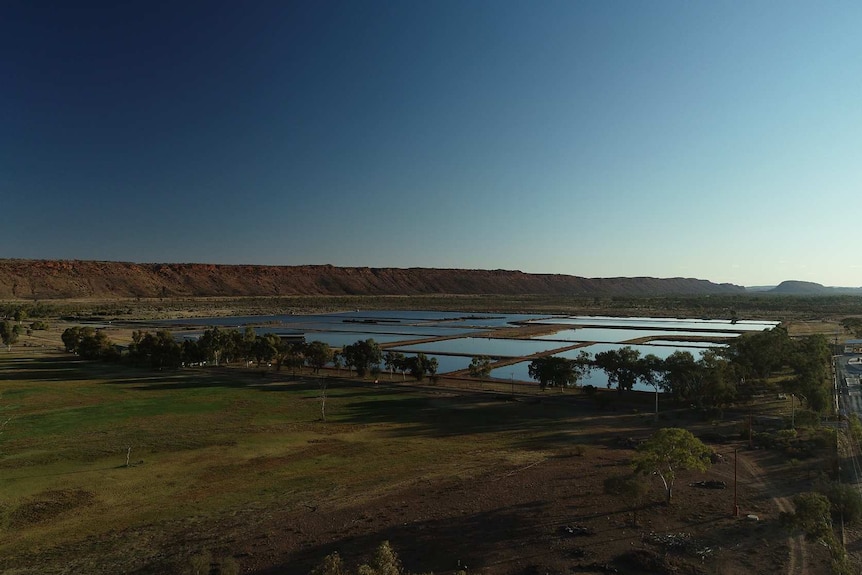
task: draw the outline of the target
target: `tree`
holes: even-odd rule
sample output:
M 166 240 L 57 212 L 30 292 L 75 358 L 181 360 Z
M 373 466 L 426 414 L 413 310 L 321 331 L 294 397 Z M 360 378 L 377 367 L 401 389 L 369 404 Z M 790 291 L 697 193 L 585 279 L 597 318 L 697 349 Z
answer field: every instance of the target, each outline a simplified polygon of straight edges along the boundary
M 301 370 L 305 362 L 305 358 L 306 344 L 303 342 L 288 342 L 284 348 L 283 357 L 283 363 L 292 370 L 294 376 L 298 367 Z
M 280 338 L 274 334 L 267 334 L 263 336 L 256 336 L 250 346 L 251 352 L 259 368 L 265 363 L 269 364 L 275 357 L 278 353 L 278 348 L 280 344 Z
M 728 405 L 735 399 L 737 391 L 736 385 L 737 377 L 730 362 L 713 349 L 704 350 L 698 363 L 700 367 L 699 371 L 701 375 L 696 391 L 695 401 L 698 406 L 721 407 Z
M 669 394 L 675 401 L 688 402 L 693 401 L 697 384 L 702 378 L 699 365 L 690 352 L 686 351 L 675 351 L 666 358 L 663 363 L 663 369 L 657 381 L 660 388 L 663 392 Z
M 119 359 L 119 354 L 115 351 L 114 344 L 102 330 L 96 330 L 91 333 L 89 333 L 82 338 L 78 347 L 77 351 L 80 356 L 85 359 L 98 360 L 114 360 Z
M 767 380 L 772 373 L 787 362 L 792 343 L 786 328 L 780 326 L 760 332 L 743 334 L 732 340 L 722 352 L 723 356 L 732 363 L 739 377 Z
M 491 359 L 487 356 L 474 356 L 469 367 L 469 372 L 471 377 L 479 379 L 484 379 L 489 377 L 492 370 L 491 367 Z
M 321 341 L 313 341 L 305 346 L 305 361 L 312 369 L 314 373 L 319 373 L 320 369 L 322 368 L 333 359 L 333 351 L 329 345 Z
M 862 495 L 855 485 L 837 482 L 832 482 L 818 489 L 829 499 L 833 515 L 842 518 L 845 523 L 858 525 L 862 520 Z
M 791 525 L 803 531 L 808 539 L 812 541 L 827 540 L 832 536 L 831 506 L 828 498 L 824 494 L 810 492 L 795 495 L 792 500 L 796 509 L 789 517 Z
M 632 461 L 632 465 L 636 472 L 649 475 L 654 474 L 658 475 L 662 481 L 665 489 L 667 505 L 671 503 L 674 484 L 677 470 L 695 470 L 704 471 L 708 468 L 710 461 L 710 450 L 697 438 L 688 431 L 680 428 L 663 428 L 658 430 L 642 445 Z
M 7 351 L 11 350 L 12 345 L 17 342 L 20 332 L 20 326 L 4 320 L 5 321 L 0 322 L 0 339 L 2 339 L 2 343 L 7 346 Z
M 638 508 L 642 505 L 648 490 L 648 485 L 642 478 L 636 475 L 621 475 L 608 477 L 604 481 L 604 493 L 617 497 L 623 500 L 633 513 L 632 525 L 638 527 Z
M 332 363 L 337 372 L 337 375 L 340 376 L 340 370 L 343 366 L 343 360 L 342 351 L 335 351 L 334 349 L 333 354 Z
M 344 347 L 343 356 L 346 364 L 356 370 L 359 377 L 364 377 L 372 365 L 377 365 L 381 362 L 382 356 L 381 349 L 374 339 L 370 338 Z
M 641 375 L 640 352 L 627 346 L 619 349 L 600 352 L 595 355 L 594 365 L 600 368 L 607 374 L 609 385 L 616 384 L 619 391 L 625 390 L 630 391 Z
M 182 347 L 175 342 L 171 333 L 166 330 L 159 330 L 155 335 L 148 332 L 133 332 L 132 342 L 129 346 L 129 351 L 128 355 L 131 362 L 138 365 L 146 365 L 153 368 L 160 369 L 167 368 L 171 369 L 179 367 L 182 362 Z M 85 357 L 83 350 L 80 354 Z
M 61 336 L 61 340 L 63 341 L 66 351 L 72 353 L 77 353 L 80 342 L 84 334 L 83 328 L 76 326 L 65 329 Z
M 402 353 L 391 351 L 387 351 L 383 356 L 384 367 L 390 373 L 390 380 L 393 373 L 396 370 L 400 371 L 403 375 L 406 368 L 406 356 Z
M 270 359 L 274 353 L 268 342 L 264 341 L 257 335 L 252 327 L 246 326 L 241 334 L 238 330 L 231 330 L 231 338 L 236 355 L 244 359 L 248 368 L 252 359 L 256 359 L 259 367 L 263 357 L 270 355 Z
M 417 381 L 421 381 L 427 375 L 434 379 L 438 368 L 438 360 L 435 358 L 430 358 L 422 353 L 418 353 L 414 356 L 405 359 L 405 364 L 406 368 Z
M 589 355 L 585 352 L 581 351 L 576 359 L 571 359 L 555 356 L 540 357 L 532 360 L 528 367 L 529 376 L 539 382 L 541 391 L 550 386 L 559 387 L 562 393 L 564 387 L 574 386 L 589 373 Z
M 230 332 L 223 330 L 217 326 L 209 330 L 205 330 L 198 343 L 201 348 L 203 354 L 207 361 L 214 361 L 216 365 L 219 365 L 222 356 L 227 354 L 229 356 L 234 346 L 232 341 Z

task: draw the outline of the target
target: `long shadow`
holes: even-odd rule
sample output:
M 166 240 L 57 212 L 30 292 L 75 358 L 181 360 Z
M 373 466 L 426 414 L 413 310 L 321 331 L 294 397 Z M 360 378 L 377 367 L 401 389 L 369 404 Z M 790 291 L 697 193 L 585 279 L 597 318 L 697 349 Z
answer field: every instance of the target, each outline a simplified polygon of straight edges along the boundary
M 575 402 L 559 402 L 552 399 L 537 402 L 491 401 L 484 393 L 443 398 L 411 396 L 379 401 L 375 400 L 355 402 L 342 408 L 349 414 L 339 420 L 349 423 L 400 423 L 390 433 L 407 436 L 434 437 L 521 432 L 525 434 L 519 441 L 523 448 L 547 449 L 551 444 L 572 445 L 578 442 L 610 442 L 617 437 L 600 430 L 617 423 L 624 430 L 630 425 L 626 420 L 638 421 L 633 416 L 609 415 L 607 419 L 601 416 L 599 422 L 583 423 L 578 421 L 585 415 L 596 415 Z
M 330 397 L 346 400 L 339 410 L 339 422 L 354 424 L 394 423 L 387 432 L 404 436 L 433 437 L 522 432 L 521 445 L 528 448 L 546 449 L 551 445 L 570 445 L 576 442 L 600 442 L 613 440 L 606 432 L 589 430 L 617 426 L 624 435 L 628 428 L 637 426 L 637 417 L 616 412 L 597 412 L 592 402 L 583 396 L 550 394 L 542 397 L 519 397 L 441 388 L 437 394 L 427 386 L 418 391 L 410 387 L 386 382 L 377 384 L 329 376 L 327 380 L 327 392 Z M 41 358 L 32 364 L 41 366 L 38 375 L 68 380 L 65 369 L 69 369 L 68 374 L 81 379 L 103 379 L 107 385 L 120 386 L 138 390 L 157 391 L 216 388 L 243 389 L 265 392 L 319 393 L 320 381 L 310 374 L 246 371 L 229 368 L 212 368 L 154 371 L 150 369 L 100 364 L 65 358 Z M 23 379 L 33 375 L 18 375 Z
M 84 360 L 70 357 L 47 356 L 36 358 L 18 358 L 5 361 L 0 364 L 0 372 L 4 381 L 66 381 L 90 379 L 94 376 L 90 371 L 92 364 Z
M 332 543 L 307 547 L 290 554 L 282 564 L 256 571 L 253 575 L 306 575 L 326 556 L 335 552 L 351 561 L 366 556 L 384 541 L 389 541 L 408 572 L 453 572 L 461 565 L 478 572 L 483 566 L 483 562 L 494 555 L 493 550 L 508 545 L 515 538 L 529 537 L 536 518 L 541 516 L 542 502 L 532 502 L 501 510 L 487 511 L 456 517 L 450 517 L 386 526 L 370 531 L 361 521 L 348 521 L 340 525 L 331 525 Z M 314 522 L 311 512 L 308 521 Z M 465 533 L 475 534 L 466 538 Z

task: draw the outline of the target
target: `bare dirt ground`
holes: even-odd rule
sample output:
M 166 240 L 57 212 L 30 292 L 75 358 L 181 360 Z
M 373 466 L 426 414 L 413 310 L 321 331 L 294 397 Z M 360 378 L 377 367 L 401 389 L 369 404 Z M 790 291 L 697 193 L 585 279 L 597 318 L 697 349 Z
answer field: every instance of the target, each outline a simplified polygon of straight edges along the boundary
M 603 493 L 603 480 L 610 475 L 626 473 L 632 451 L 610 439 L 602 445 L 587 447 L 583 455 L 552 457 L 525 466 L 499 470 L 471 479 L 422 480 L 380 499 L 332 508 L 310 506 L 274 513 L 262 519 L 257 529 L 234 540 L 245 568 L 260 575 L 307 573 L 326 555 L 337 550 L 343 557 L 359 559 L 386 539 L 392 543 L 409 570 L 448 573 L 467 566 L 469 571 L 491 575 L 562 573 L 711 573 L 723 574 L 776 573 L 830 573 L 828 556 L 823 549 L 813 548 L 778 525 L 778 513 L 789 505 L 781 493 L 789 493 L 798 486 L 783 485 L 772 460 L 759 451 L 739 452 L 738 483 L 739 518 L 732 515 L 734 502 L 732 444 L 718 448 L 730 456 L 704 474 L 680 474 L 671 507 L 663 505 L 660 482 L 653 481 L 652 500 L 638 511 L 638 526 L 633 526 L 631 511 L 621 502 Z M 688 483 L 706 479 L 726 481 L 728 489 L 714 490 L 692 487 Z M 756 513 L 757 521 L 745 518 Z
M 453 573 L 461 569 L 488 575 L 522 575 L 576 573 L 749 574 L 755 573 L 822 574 L 831 573 L 827 550 L 792 534 L 779 524 L 779 512 L 793 510 L 789 499 L 795 493 L 811 490 L 812 478 L 827 462 L 815 461 L 793 465 L 776 452 L 748 448 L 747 442 L 737 440 L 710 445 L 724 459 L 704 473 L 681 472 L 677 479 L 672 506 L 665 506 L 660 480 L 646 477 L 651 487 L 647 502 L 638 507 L 637 526 L 633 522 L 633 510 L 620 500 L 603 492 L 606 477 L 630 473 L 629 462 L 634 450 L 628 437 L 644 438 L 654 429 L 636 414 L 595 414 L 583 418 L 583 427 L 572 431 L 572 449 L 567 452 L 547 452 L 544 457 L 528 463 L 444 478 L 420 477 L 379 497 L 350 492 L 323 502 L 310 501 L 291 507 L 248 510 L 211 525 L 183 524 L 172 536 L 185 543 L 207 544 L 216 556 L 235 556 L 244 572 L 258 575 L 307 574 L 327 555 L 336 551 L 349 562 L 359 562 L 383 541 L 390 541 L 408 570 L 416 572 Z M 736 424 L 728 421 L 722 428 L 709 422 L 679 421 L 679 425 L 701 434 L 731 431 Z M 702 480 L 725 481 L 727 489 L 705 489 L 689 485 Z M 440 400 L 459 402 L 457 393 Z M 734 501 L 739 505 L 739 516 L 734 516 Z M 740 459 L 734 467 L 734 450 Z M 153 573 L 151 566 L 140 573 Z

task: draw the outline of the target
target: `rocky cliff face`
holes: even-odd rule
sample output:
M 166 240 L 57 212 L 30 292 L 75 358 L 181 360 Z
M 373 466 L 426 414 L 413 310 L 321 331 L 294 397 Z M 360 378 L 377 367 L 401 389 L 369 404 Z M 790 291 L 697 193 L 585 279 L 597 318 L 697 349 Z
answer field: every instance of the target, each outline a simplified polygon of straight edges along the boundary
M 586 296 L 744 293 L 744 288 L 729 284 L 716 284 L 703 280 L 683 278 L 662 279 L 650 278 L 586 278 L 566 275 L 528 274 L 517 271 L 487 270 L 368 268 L 335 267 L 327 265 L 313 266 L 279 266 L 180 264 L 142 264 L 122 262 L 23 260 L 0 260 L 0 299 L 30 299 L 164 297 L 311 295 L 332 295 L 517 294 L 582 295 Z

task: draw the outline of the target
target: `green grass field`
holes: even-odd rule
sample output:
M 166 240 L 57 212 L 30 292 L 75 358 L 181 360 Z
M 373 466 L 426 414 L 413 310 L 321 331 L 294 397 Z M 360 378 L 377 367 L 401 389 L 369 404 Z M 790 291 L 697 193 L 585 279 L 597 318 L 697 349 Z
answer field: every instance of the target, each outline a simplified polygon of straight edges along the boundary
M 0 352 L 0 418 L 9 420 L 0 439 L 0 567 L 5 572 L 51 572 L 52 561 L 85 560 L 94 553 L 122 553 L 110 534 L 155 527 L 167 534 L 177 522 L 217 523 L 236 514 L 266 510 L 269 506 L 346 505 L 419 480 L 445 476 L 469 477 L 500 465 L 527 463 L 572 442 L 574 407 L 564 402 L 514 402 L 488 396 L 419 391 L 385 382 L 379 386 L 335 377 L 328 380 L 325 422 L 321 420 L 319 382 L 315 378 L 228 368 L 157 373 L 124 367 L 88 363 L 60 354 L 20 349 Z M 23 567 L 36 560 L 34 571 Z M 140 552 L 149 553 L 164 542 Z

